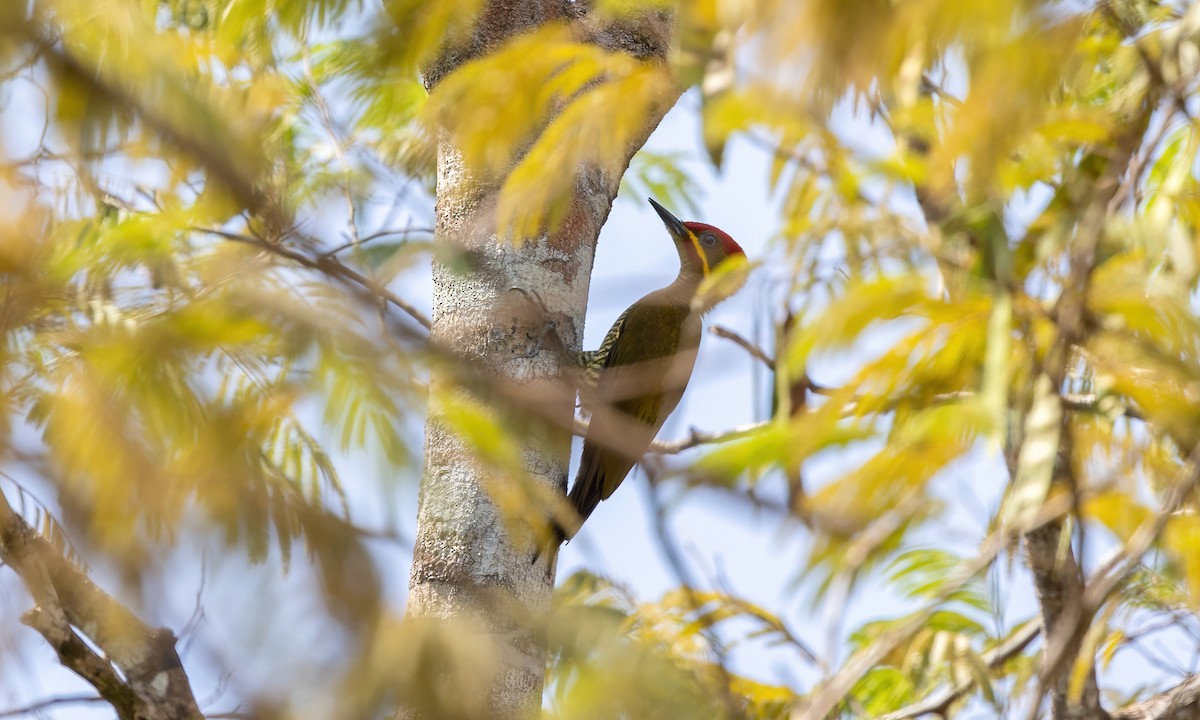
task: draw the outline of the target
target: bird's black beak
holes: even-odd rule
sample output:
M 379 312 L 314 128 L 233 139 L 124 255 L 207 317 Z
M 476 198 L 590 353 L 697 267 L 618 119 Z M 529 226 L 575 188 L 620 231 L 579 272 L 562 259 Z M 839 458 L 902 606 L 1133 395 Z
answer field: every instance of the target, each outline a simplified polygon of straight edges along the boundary
M 648 198 L 649 202 L 658 214 L 673 237 L 678 242 L 683 242 L 687 240 L 689 236 L 689 232 L 682 222 L 661 205 L 652 198 Z

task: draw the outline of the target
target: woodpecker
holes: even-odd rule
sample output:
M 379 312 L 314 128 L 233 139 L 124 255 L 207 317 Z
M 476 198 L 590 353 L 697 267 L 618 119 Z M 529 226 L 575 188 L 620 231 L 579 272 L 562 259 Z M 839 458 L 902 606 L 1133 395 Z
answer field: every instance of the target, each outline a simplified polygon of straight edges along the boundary
M 741 247 L 726 233 L 706 223 L 680 221 L 651 197 L 650 201 L 674 242 L 680 259 L 680 272 L 672 284 L 643 296 L 617 318 L 597 350 L 580 354 L 584 376 L 580 396 L 592 413 L 576 478 L 567 498 L 576 515 L 573 525 L 553 524 L 554 539 L 549 548 L 551 553 L 565 540 L 570 540 L 601 501 L 610 497 L 645 451 L 683 395 L 693 369 L 703 329 L 702 314 L 737 291 L 741 281 L 704 283 L 725 262 L 747 260 Z

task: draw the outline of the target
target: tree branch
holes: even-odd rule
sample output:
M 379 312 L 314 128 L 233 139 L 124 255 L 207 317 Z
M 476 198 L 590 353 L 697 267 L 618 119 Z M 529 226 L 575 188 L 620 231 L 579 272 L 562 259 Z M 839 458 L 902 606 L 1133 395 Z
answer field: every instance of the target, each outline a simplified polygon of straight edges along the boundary
M 102 702 L 106 702 L 105 698 L 93 695 L 72 695 L 47 698 L 27 705 L 0 711 L 0 718 L 15 717 L 34 714 L 58 706 L 70 704 L 90 704 Z
M 717 325 L 710 328 L 709 332 L 718 337 L 731 341 L 748 352 L 751 356 L 760 361 L 771 370 L 775 370 L 775 361 L 756 345 L 747 340 L 735 332 L 722 326 Z
M 656 441 L 651 444 L 649 452 L 662 455 L 677 454 L 700 445 L 721 443 L 736 439 L 768 425 L 768 421 L 764 421 L 738 426 L 728 430 L 715 432 L 705 432 L 692 428 L 687 436 L 673 441 Z M 586 425 L 583 432 L 586 434 Z
M 1162 506 L 1152 519 L 1139 526 L 1119 552 L 1101 567 L 1083 589 L 1078 601 L 1063 608 L 1057 627 L 1048 625 L 1045 658 L 1039 682 L 1043 688 L 1074 659 L 1076 650 L 1095 613 L 1120 586 L 1141 561 L 1142 557 L 1161 534 L 1172 516 L 1200 484 L 1200 445 L 1184 462 L 1184 475 L 1171 488 Z M 1200 708 L 1193 714 L 1180 716 L 1200 719 Z
M 431 327 L 429 319 L 414 306 L 393 293 L 381 284 L 343 264 L 331 255 L 325 254 L 312 257 L 286 247 L 280 243 L 272 243 L 256 237 L 228 231 L 218 228 L 194 227 L 193 230 L 214 235 L 229 240 L 255 246 L 268 252 L 352 285 L 357 286 L 403 311 L 427 330 Z
M 1146 700 L 1118 711 L 1112 715 L 1112 720 L 1200 720 L 1200 674 L 1193 674 L 1177 685 Z
M 1070 679 L 1064 669 L 1074 664 L 1083 648 L 1084 636 L 1093 616 L 1115 586 L 1115 580 L 1100 597 L 1096 597 L 1097 586 L 1106 582 L 1102 571 L 1086 588 L 1070 542 L 1063 543 L 1064 523 L 1058 522 L 1026 531 L 1024 543 L 1046 629 L 1044 657 L 1038 681 L 1037 699 L 1049 690 L 1053 720 L 1081 717 L 1106 719 L 1093 663 L 1089 662 L 1078 699 L 1070 696 Z M 1095 179 L 1088 202 L 1080 215 L 1069 254 L 1069 267 L 1063 290 L 1052 311 L 1057 333 L 1041 368 L 1054 390 L 1052 397 L 1062 410 L 1061 388 L 1065 386 L 1068 368 L 1087 335 L 1087 296 L 1096 264 L 1098 247 L 1121 179 L 1143 138 L 1156 103 L 1146 97 L 1140 111 L 1125 124 L 1103 173 Z M 1071 467 L 1071 439 L 1068 415 L 1062 412 L 1057 436 L 1049 460 L 1062 467 L 1053 470 L 1057 482 L 1065 481 L 1077 516 L 1080 492 Z M 1047 450 L 1038 444 L 1023 443 L 1016 451 L 1015 473 L 1028 459 Z M 1187 479 L 1179 484 L 1195 484 L 1195 466 L 1189 460 Z M 1029 718 L 1036 716 L 1038 701 L 1030 707 Z M 1129 549 L 1142 538 L 1136 535 L 1125 548 Z M 1139 559 L 1144 547 L 1134 556 Z
M 38 605 L 24 616 L 23 621 L 40 633 L 55 650 L 62 664 L 91 683 L 98 693 L 112 704 L 122 720 L 202 720 L 200 712 L 175 647 L 175 637 L 169 630 L 152 628 L 103 591 L 35 532 L 0 492 L 0 559 L 18 574 Z M 76 633 L 75 628 L 87 636 L 108 658 L 101 657 Z
M 359 238 L 350 240 L 321 253 L 321 257 L 333 257 L 350 248 L 358 248 L 370 242 L 384 238 L 398 235 L 406 237 L 413 233 L 433 235 L 435 229 L 424 227 L 411 227 L 402 229 L 397 228 L 385 229 L 374 232 Z

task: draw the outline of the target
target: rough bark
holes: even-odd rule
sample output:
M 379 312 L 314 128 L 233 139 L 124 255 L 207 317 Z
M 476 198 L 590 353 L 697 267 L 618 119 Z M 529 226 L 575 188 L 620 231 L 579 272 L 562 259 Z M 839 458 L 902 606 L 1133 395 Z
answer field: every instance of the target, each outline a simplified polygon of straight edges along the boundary
M 473 377 L 517 393 L 536 406 L 537 421 L 522 426 L 524 479 L 543 491 L 564 492 L 568 473 L 573 396 L 562 391 L 564 353 L 543 352 L 527 357 L 549 318 L 568 353 L 580 350 L 595 243 L 618 189 L 620 174 L 595 167 L 579 168 L 574 199 L 565 220 L 555 232 L 516 245 L 496 236 L 494 218 L 499 186 L 474 177 L 455 146 L 443 135 L 438 154 L 436 242 L 472 259 L 474 269 L 465 275 L 435 261 L 431 342 L 472 369 Z M 546 649 L 531 620 L 545 615 L 550 605 L 555 573 L 542 562 L 531 564 L 535 524 L 544 520 L 544 509 L 531 506 L 527 525 L 507 523 L 492 493 L 504 480 L 473 459 L 468 445 L 444 421 L 434 401 L 426 427 L 425 461 L 408 608 L 410 617 L 453 620 L 457 630 L 475 633 L 481 642 L 494 644 L 501 665 L 487 687 L 488 716 L 496 718 L 534 718 L 540 709 Z M 470 46 L 448 49 L 425 74 L 430 87 L 462 64 L 514 34 L 556 19 L 582 23 L 581 36 L 610 48 L 648 57 L 665 58 L 669 24 L 658 15 L 644 24 L 605 29 L 589 27 L 583 9 L 564 2 L 488 2 Z M 473 393 L 458 383 L 459 371 L 452 365 L 434 369 L 430 383 L 433 398 Z M 646 124 L 639 146 L 675 99 L 671 97 Z M 547 313 L 529 312 L 530 299 L 511 287 L 535 292 Z M 637 147 L 630 147 L 620 167 L 625 167 Z
M 1031 570 L 1047 638 L 1063 636 L 1059 627 L 1067 607 L 1080 605 L 1083 600 L 1083 577 L 1070 546 L 1063 547 L 1063 526 L 1061 521 L 1054 521 L 1024 534 L 1027 561 Z M 1089 667 L 1078 703 L 1069 702 L 1068 686 L 1070 678 L 1070 672 L 1059 672 L 1054 674 L 1050 691 L 1052 717 L 1057 720 L 1076 719 L 1104 720 L 1110 716 L 1102 709 L 1095 668 Z M 1083 636 L 1081 631 L 1067 635 L 1070 647 L 1065 650 L 1066 657 L 1074 658 L 1079 654 Z
M 1118 711 L 1113 716 L 1114 720 L 1200 720 L 1200 675 L 1192 675 L 1178 685 L 1146 700 Z

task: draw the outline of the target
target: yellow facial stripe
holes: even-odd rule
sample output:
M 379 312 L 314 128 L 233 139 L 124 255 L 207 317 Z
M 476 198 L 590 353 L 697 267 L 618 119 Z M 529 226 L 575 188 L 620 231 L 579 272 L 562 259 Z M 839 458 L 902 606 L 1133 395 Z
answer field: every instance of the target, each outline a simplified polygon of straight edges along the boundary
M 699 238 L 692 232 L 688 229 L 688 236 L 696 250 L 700 260 L 704 277 L 708 277 L 710 275 L 711 271 L 708 260 L 700 244 Z

